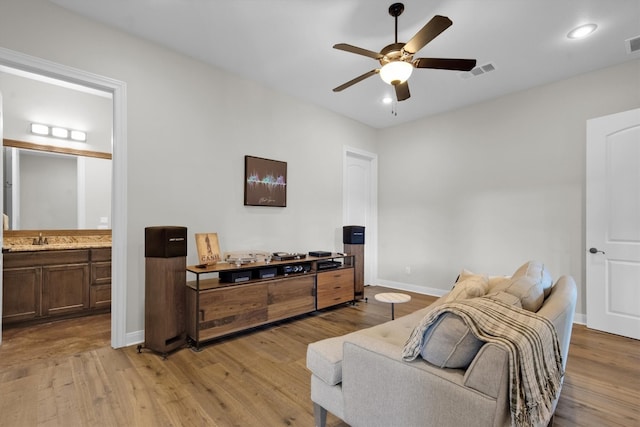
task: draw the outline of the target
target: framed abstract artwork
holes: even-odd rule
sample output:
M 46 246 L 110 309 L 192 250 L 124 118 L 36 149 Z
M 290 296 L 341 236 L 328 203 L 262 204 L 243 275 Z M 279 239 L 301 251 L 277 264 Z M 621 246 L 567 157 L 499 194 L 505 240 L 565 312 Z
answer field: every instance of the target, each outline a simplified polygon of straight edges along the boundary
M 246 155 L 245 161 L 244 202 L 245 206 L 263 206 L 286 207 L 287 183 L 287 163 L 280 161 L 261 158 Z

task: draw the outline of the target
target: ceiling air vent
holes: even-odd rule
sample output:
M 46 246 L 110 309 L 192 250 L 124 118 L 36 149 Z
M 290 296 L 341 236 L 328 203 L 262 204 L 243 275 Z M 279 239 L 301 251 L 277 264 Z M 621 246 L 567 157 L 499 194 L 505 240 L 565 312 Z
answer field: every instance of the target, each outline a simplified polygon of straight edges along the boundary
M 626 49 L 629 54 L 634 53 L 640 51 L 640 36 L 638 36 L 625 40 L 625 43 Z
M 468 79 L 473 77 L 477 77 L 490 72 L 494 71 L 496 68 L 493 63 L 489 63 L 482 65 L 474 68 L 468 72 L 462 72 L 458 74 L 461 79 Z

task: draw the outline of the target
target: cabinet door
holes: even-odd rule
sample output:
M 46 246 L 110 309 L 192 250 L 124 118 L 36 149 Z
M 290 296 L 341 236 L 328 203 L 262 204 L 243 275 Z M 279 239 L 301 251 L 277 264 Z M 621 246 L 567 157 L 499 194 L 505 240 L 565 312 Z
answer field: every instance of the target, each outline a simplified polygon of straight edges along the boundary
M 42 269 L 39 267 L 29 267 L 25 268 L 14 268 L 4 269 L 3 274 L 3 292 L 2 313 L 3 323 L 8 324 L 15 322 L 32 319 L 41 316 L 41 285 Z
M 198 318 L 200 330 L 199 340 L 205 340 L 259 325 L 267 322 L 267 284 L 247 284 L 209 290 L 200 292 L 200 300 Z
M 314 277 L 311 275 L 307 276 L 301 276 L 272 281 L 268 283 L 268 320 L 271 321 L 283 319 L 302 314 L 309 313 L 315 309 L 314 283 Z
M 52 316 L 76 312 L 88 309 L 89 305 L 89 264 L 69 264 L 71 265 L 48 266 L 42 267 L 43 272 L 42 289 L 42 314 Z
M 343 268 L 343 269 L 321 272 L 317 274 L 317 309 L 325 308 L 334 305 L 354 300 L 354 268 Z

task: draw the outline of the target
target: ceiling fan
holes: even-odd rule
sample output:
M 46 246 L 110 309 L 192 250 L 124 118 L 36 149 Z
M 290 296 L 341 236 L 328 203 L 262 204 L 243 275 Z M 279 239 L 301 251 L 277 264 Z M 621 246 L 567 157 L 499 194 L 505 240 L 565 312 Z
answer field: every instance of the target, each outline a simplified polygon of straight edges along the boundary
M 414 68 L 424 68 L 469 71 L 475 67 L 476 59 L 414 58 L 413 56 L 452 24 L 451 20 L 444 16 L 436 15 L 406 43 L 398 43 L 398 18 L 404 10 L 404 5 L 400 3 L 394 3 L 389 8 L 389 14 L 395 18 L 395 42 L 384 47 L 380 53 L 343 43 L 335 44 L 333 48 L 369 57 L 380 61 L 381 68 L 375 69 L 365 73 L 333 89 L 334 92 L 339 92 L 375 74 L 380 74 L 383 81 L 394 86 L 398 102 L 408 99 L 410 95 L 407 80 L 410 76 Z

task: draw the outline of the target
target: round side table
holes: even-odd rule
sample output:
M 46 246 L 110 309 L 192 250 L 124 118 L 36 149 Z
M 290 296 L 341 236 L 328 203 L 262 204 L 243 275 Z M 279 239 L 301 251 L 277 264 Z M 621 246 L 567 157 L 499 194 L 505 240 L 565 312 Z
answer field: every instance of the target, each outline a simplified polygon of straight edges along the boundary
M 394 307 L 395 303 L 405 303 L 411 301 L 411 296 L 406 294 L 400 293 L 378 293 L 373 297 L 378 301 L 391 304 L 391 308 L 392 320 L 394 320 Z

